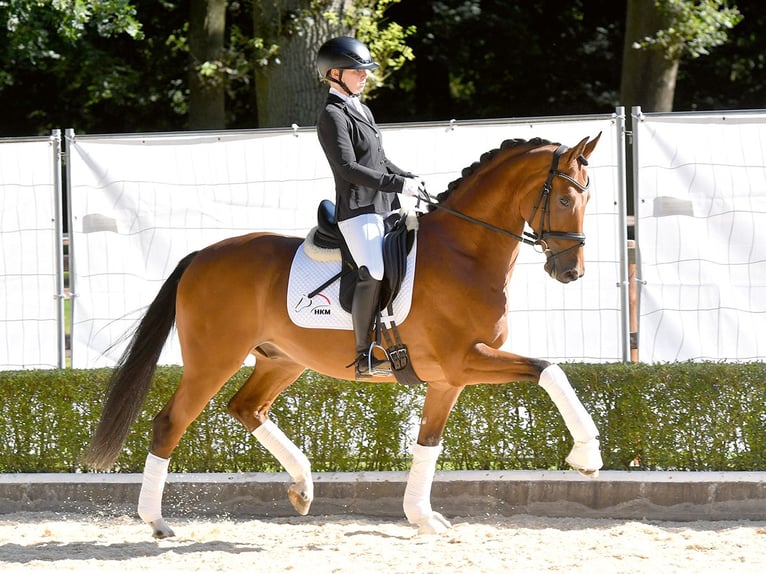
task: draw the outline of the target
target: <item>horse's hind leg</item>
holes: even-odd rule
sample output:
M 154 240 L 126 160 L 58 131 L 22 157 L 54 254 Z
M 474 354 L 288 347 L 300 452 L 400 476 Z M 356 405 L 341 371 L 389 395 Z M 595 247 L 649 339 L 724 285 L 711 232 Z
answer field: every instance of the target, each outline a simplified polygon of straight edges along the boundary
M 276 458 L 289 474 L 293 482 L 288 489 L 288 497 L 295 510 L 302 515 L 306 515 L 313 500 L 313 484 L 309 459 L 300 450 L 268 417 L 270 407 L 279 394 L 297 379 L 305 368 L 284 357 L 276 356 L 267 357 L 259 354 L 256 360 L 256 366 L 250 377 L 230 401 L 228 407 L 230 414 L 242 423 L 264 447 Z
M 170 457 L 188 426 L 196 419 L 211 399 L 234 373 L 242 362 L 232 362 L 229 367 L 204 370 L 189 367 L 185 368 L 178 387 L 172 397 L 154 419 L 151 448 L 146 459 L 138 505 L 138 512 L 141 519 L 152 527 L 154 538 L 167 538 L 175 534 L 163 519 L 161 505 L 163 492 L 167 477 Z

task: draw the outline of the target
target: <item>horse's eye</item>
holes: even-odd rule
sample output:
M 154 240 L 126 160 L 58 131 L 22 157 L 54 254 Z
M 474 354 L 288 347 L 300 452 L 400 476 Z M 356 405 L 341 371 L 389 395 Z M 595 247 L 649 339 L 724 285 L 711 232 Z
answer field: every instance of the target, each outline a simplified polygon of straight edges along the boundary
M 559 200 L 560 204 L 564 207 L 568 207 L 570 204 L 570 199 L 567 197 L 561 197 Z

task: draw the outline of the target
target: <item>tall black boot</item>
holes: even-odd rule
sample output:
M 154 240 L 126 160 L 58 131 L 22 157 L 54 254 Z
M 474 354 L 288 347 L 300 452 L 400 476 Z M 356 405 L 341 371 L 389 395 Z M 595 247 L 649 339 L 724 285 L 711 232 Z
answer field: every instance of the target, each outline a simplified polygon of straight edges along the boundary
M 372 324 L 376 314 L 381 286 L 381 281 L 371 277 L 366 267 L 362 266 L 359 270 L 359 279 L 355 287 L 352 304 L 352 322 L 354 331 L 357 357 L 355 363 L 355 370 L 356 378 L 363 378 L 375 376 L 375 371 L 390 370 L 390 365 L 388 361 L 375 359 L 370 354 Z

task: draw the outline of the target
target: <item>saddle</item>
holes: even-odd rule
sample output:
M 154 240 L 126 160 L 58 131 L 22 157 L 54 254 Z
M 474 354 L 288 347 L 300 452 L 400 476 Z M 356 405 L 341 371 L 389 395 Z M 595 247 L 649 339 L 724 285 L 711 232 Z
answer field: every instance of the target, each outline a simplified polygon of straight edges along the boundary
M 376 343 L 384 350 L 392 365 L 392 371 L 398 382 L 407 385 L 423 384 L 412 368 L 406 346 L 402 343 L 396 323 L 392 319 L 393 313 L 392 304 L 400 290 L 407 271 L 407 257 L 413 246 L 415 238 L 415 226 L 408 225 L 408 217 L 399 212 L 395 212 L 386 218 L 383 246 L 384 272 L 374 331 Z M 341 254 L 341 272 L 314 292 L 320 291 L 330 283 L 340 278 L 339 300 L 342 308 L 350 314 L 355 286 L 358 280 L 358 269 L 338 227 L 335 205 L 332 201 L 325 199 L 319 203 L 317 217 L 317 226 L 313 234 L 313 242 L 316 247 L 323 250 L 339 249 Z M 380 345 L 382 333 L 386 341 L 386 347 Z M 382 312 L 388 316 L 383 320 Z
M 407 255 L 413 247 L 415 232 L 407 227 L 406 217 L 397 211 L 385 219 L 385 232 L 383 244 L 384 274 L 378 308 L 382 311 L 389 307 L 399 292 L 407 270 Z M 353 298 L 354 288 L 358 280 L 358 270 L 338 228 L 334 203 L 326 199 L 320 202 L 317 215 L 317 227 L 313 236 L 313 242 L 319 249 L 340 249 L 342 263 L 341 267 L 340 304 L 345 311 L 350 312 Z

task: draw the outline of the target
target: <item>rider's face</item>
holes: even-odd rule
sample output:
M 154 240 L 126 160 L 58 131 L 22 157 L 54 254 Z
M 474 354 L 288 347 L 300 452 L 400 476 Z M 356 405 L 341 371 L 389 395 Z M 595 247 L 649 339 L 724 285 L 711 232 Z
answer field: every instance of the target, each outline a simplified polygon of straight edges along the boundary
M 348 69 L 343 70 L 342 79 L 352 94 L 360 94 L 364 89 L 368 75 L 368 71 L 364 69 Z M 340 70 L 333 70 L 336 79 L 339 79 L 340 75 Z

